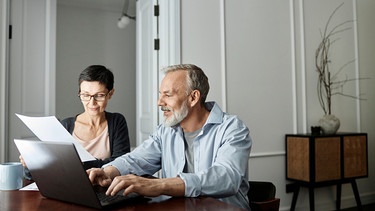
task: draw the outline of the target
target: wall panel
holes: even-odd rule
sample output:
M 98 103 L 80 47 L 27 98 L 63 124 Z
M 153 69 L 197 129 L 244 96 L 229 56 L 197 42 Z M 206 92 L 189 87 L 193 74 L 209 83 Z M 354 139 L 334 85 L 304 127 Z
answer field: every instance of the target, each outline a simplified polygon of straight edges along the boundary
M 365 45 L 373 41 L 366 33 L 373 34 L 375 28 L 366 21 L 374 18 L 375 8 L 372 2 L 349 0 L 319 1 L 291 0 L 287 1 L 255 0 L 224 1 L 223 8 L 218 7 L 219 2 L 210 2 L 200 3 L 198 8 L 196 1 L 182 0 L 182 11 L 182 61 L 196 63 L 206 71 L 213 85 L 210 91 L 211 99 L 221 101 L 220 95 L 225 99 L 227 112 L 238 115 L 249 126 L 253 140 L 253 146 L 249 161 L 250 180 L 271 180 L 277 185 L 277 196 L 281 198 L 281 210 L 289 210 L 293 194 L 286 193 L 285 185 L 290 182 L 285 179 L 285 133 L 310 133 L 310 126 L 318 125 L 318 120 L 324 114 L 317 99 L 317 75 L 314 61 L 315 51 L 320 41 L 320 34 L 319 30 L 323 28 L 332 11 L 344 1 L 343 6 L 334 17 L 333 25 L 343 21 L 357 19 L 357 23 L 352 23 L 347 31 L 343 32 L 331 50 L 333 61 L 332 68 L 337 69 L 350 60 L 355 59 L 348 67 L 342 77 L 373 76 L 374 72 L 369 59 L 374 57 L 373 44 Z M 369 149 L 371 149 L 371 139 L 375 118 L 374 111 L 370 109 L 375 99 L 375 94 L 369 92 L 372 82 L 365 80 L 345 85 L 345 92 L 353 94 L 366 92 L 368 101 L 360 101 L 335 95 L 333 111 L 342 121 L 340 131 L 369 133 Z M 335 210 L 334 186 L 316 190 L 316 210 Z M 371 175 L 373 157 L 369 151 L 370 178 L 358 180 L 360 194 L 363 203 L 374 202 L 375 189 L 373 183 L 374 179 Z M 344 185 L 342 195 L 342 207 L 355 206 L 355 201 L 350 186 Z M 309 208 L 307 191 L 302 188 L 296 210 L 305 210 Z M 225 75 L 214 75 L 221 68 L 213 68 L 220 64 L 225 67 Z M 217 21 L 218 15 L 225 21 Z M 210 18 L 202 19 L 202 14 Z M 224 29 L 224 33 L 219 33 L 220 29 Z M 223 42 L 216 42 L 222 38 Z M 219 51 L 222 56 L 216 55 Z

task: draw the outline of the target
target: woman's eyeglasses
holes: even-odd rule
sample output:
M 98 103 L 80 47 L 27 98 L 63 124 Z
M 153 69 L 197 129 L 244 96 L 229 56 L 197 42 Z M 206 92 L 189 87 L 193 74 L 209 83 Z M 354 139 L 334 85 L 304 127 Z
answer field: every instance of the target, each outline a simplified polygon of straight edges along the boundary
M 95 101 L 102 101 L 106 100 L 106 96 L 110 93 L 109 92 L 106 94 L 100 93 L 94 94 L 96 95 L 82 94 L 78 94 L 78 95 L 82 101 L 90 101 L 92 97 Z

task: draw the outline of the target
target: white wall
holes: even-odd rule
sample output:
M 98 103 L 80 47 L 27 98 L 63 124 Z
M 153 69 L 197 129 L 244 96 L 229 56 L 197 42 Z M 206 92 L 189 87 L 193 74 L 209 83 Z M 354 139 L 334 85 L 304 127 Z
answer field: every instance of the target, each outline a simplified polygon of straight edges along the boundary
M 254 143 L 249 163 L 251 180 L 269 180 L 277 185 L 277 195 L 281 200 L 281 210 L 289 210 L 293 194 L 286 193 L 285 164 L 285 134 L 310 132 L 310 126 L 316 125 L 323 112 L 319 104 L 316 91 L 317 73 L 315 72 L 314 55 L 320 40 L 319 29 L 323 28 L 330 14 L 341 2 L 345 2 L 344 6 L 340 9 L 332 23 L 336 23 L 357 18 L 358 30 L 354 24 L 352 29 L 341 34 L 339 39 L 332 50 L 333 68 L 337 68 L 352 59 L 357 58 L 356 62 L 350 65 L 343 75 L 368 77 L 372 78 L 344 88 L 350 93 L 365 93 L 366 101 L 360 101 L 349 98 L 335 96 L 333 108 L 333 113 L 341 119 L 341 126 L 339 131 L 368 133 L 369 161 L 369 178 L 358 179 L 357 183 L 363 204 L 375 202 L 374 149 L 375 114 L 374 109 L 375 98 L 374 87 L 374 54 L 375 44 L 372 38 L 375 34 L 372 22 L 375 18 L 375 3 L 369 0 L 361 1 L 346 0 L 324 1 L 291 0 L 287 1 L 261 0 L 239 0 L 235 1 L 213 0 L 202 1 L 196 0 L 181 0 L 181 49 L 182 63 L 195 63 L 206 71 L 210 81 L 211 89 L 208 99 L 215 100 L 229 113 L 236 114 L 249 126 Z M 315 190 L 315 202 L 316 210 L 335 210 L 335 187 L 324 187 Z M 356 206 L 350 185 L 343 185 L 341 207 Z M 302 187 L 297 203 L 297 210 L 307 210 L 309 206 L 308 201 L 308 192 Z
M 82 105 L 77 96 L 78 88 L 78 77 L 80 72 L 88 66 L 94 64 L 104 65 L 114 73 L 115 79 L 115 94 L 108 104 L 107 111 L 112 112 L 118 112 L 124 115 L 128 123 L 131 146 L 135 146 L 135 97 L 136 93 L 135 86 L 135 25 L 135 21 L 131 21 L 129 25 L 124 29 L 119 29 L 117 26 L 118 19 L 121 15 L 122 6 L 123 1 L 119 1 L 118 7 L 112 8 L 108 7 L 104 2 L 94 7 L 91 3 L 86 4 L 73 1 L 58 0 L 57 11 L 56 70 L 56 116 L 62 119 L 67 117 L 74 116 L 84 111 Z M 113 5 L 115 2 L 107 2 Z M 128 13 L 135 14 L 135 11 Z

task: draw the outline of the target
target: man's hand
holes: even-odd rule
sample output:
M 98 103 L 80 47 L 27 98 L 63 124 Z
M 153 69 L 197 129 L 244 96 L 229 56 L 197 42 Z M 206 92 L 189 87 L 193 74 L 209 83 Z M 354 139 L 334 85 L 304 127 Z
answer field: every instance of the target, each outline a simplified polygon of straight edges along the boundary
M 120 174 L 116 168 L 112 166 L 109 166 L 104 169 L 98 168 L 93 168 L 89 169 L 86 171 L 90 180 L 92 184 L 101 186 L 106 187 L 110 186 L 111 183 L 113 178 L 116 176 L 120 175 Z
M 118 176 L 114 178 L 106 193 L 108 195 L 113 195 L 117 194 L 120 190 L 124 189 L 124 195 L 134 192 L 144 196 L 154 197 L 162 195 L 179 196 L 184 196 L 185 185 L 182 179 L 178 177 L 175 178 L 155 179 L 146 178 L 139 176 L 128 174 L 130 175 Z

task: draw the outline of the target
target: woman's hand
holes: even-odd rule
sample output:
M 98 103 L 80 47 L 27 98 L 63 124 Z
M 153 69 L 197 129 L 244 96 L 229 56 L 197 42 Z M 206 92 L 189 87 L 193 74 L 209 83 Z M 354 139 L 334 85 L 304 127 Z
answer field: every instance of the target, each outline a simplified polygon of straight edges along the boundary
M 27 168 L 27 166 L 21 154 L 19 157 L 20 161 L 25 168 Z

